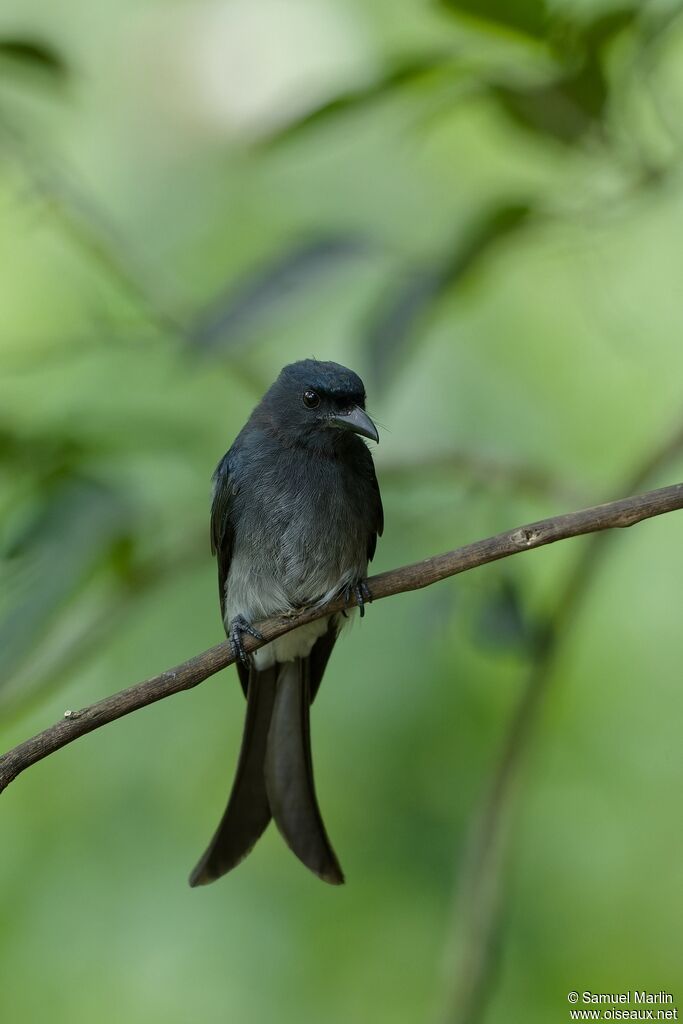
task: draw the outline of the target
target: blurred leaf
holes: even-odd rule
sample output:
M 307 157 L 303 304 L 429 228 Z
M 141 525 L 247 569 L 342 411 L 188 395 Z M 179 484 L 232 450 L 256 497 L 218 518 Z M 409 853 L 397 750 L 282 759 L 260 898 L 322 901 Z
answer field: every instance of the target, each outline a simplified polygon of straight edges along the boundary
M 442 53 L 412 56 L 397 61 L 389 66 L 382 75 L 362 88 L 351 90 L 335 97 L 297 119 L 290 122 L 265 140 L 266 145 L 286 141 L 313 127 L 344 114 L 351 113 L 361 110 L 397 90 L 432 72 L 453 66 L 453 57 Z
M 422 451 L 417 456 L 404 453 L 393 459 L 381 459 L 382 488 L 395 485 L 402 490 L 426 479 L 447 484 L 450 490 L 454 478 L 482 485 L 497 492 L 519 492 L 549 497 L 569 507 L 587 503 L 590 498 L 578 484 L 534 462 L 526 463 L 517 456 L 505 451 L 495 452 L 485 448 L 449 445 L 445 450 L 430 450 L 429 455 Z
M 71 476 L 57 482 L 32 517 L 28 517 L 4 553 L 12 559 L 2 567 L 6 582 L 12 565 L 12 586 L 5 585 L 0 608 L 0 686 L 5 685 L 27 655 L 32 655 L 60 610 L 87 579 L 108 560 L 112 552 L 131 529 L 130 511 L 117 493 L 100 483 L 87 478 Z
M 517 585 L 510 578 L 504 577 L 492 591 L 488 593 L 474 623 L 474 635 L 478 643 L 485 648 L 502 653 L 512 650 L 521 651 L 529 647 L 533 638 L 533 632 L 527 623 L 521 594 Z
M 47 74 L 57 79 L 65 80 L 69 73 L 69 69 L 62 55 L 51 46 L 35 39 L 21 38 L 0 38 L 0 61 L 6 60 L 31 70 Z
M 608 13 L 583 26 L 565 22 L 553 33 L 553 44 L 559 58 L 566 64 L 569 58 L 574 67 L 555 81 L 539 86 L 527 87 L 500 85 L 493 87 L 493 94 L 507 114 L 519 125 L 538 134 L 551 137 L 566 144 L 573 144 L 588 132 L 600 125 L 605 116 L 609 101 L 609 85 L 604 66 L 604 51 L 619 33 L 632 25 L 637 16 L 637 10 L 631 6 Z
M 590 74 L 586 71 L 550 85 L 532 89 L 519 89 L 508 87 L 497 87 L 492 91 L 509 117 L 521 127 L 568 144 L 578 141 L 596 122 L 602 114 L 607 98 L 607 87 L 600 69 L 591 67 Z
M 397 288 L 395 282 L 386 297 L 381 301 L 372 318 L 365 339 L 369 351 L 371 371 L 377 388 L 384 384 L 395 362 L 401 357 L 425 316 L 434 309 L 443 296 L 461 283 L 500 242 L 527 225 L 532 214 L 532 206 L 526 202 L 507 202 L 495 205 L 483 211 L 462 234 L 453 248 L 444 254 L 440 260 L 415 268 L 406 275 Z
M 634 5 L 628 5 L 605 13 L 591 22 L 581 30 L 580 38 L 590 59 L 595 59 L 603 55 L 605 49 L 616 37 L 623 30 L 633 25 L 640 13 L 638 6 Z
M 42 434 L 26 435 L 14 430 L 10 425 L 0 424 L 0 468 L 17 466 L 30 467 L 31 471 L 54 473 L 64 471 L 73 466 L 84 456 L 85 448 L 82 443 L 74 438 L 55 434 L 46 435 Z
M 370 359 L 370 368 L 375 388 L 379 389 L 386 384 L 386 379 L 394 365 L 401 356 L 427 310 L 436 303 L 444 287 L 444 273 L 439 264 L 416 267 L 404 273 L 401 280 L 394 281 L 389 292 L 381 300 L 371 319 L 365 338 Z
M 246 333 L 263 318 L 273 314 L 290 302 L 300 293 L 315 286 L 320 279 L 341 264 L 357 258 L 367 252 L 367 242 L 355 235 L 332 235 L 300 243 L 277 255 L 252 272 L 212 303 L 196 320 L 186 333 L 188 341 L 196 347 L 208 350 L 233 345 L 243 340 Z
M 201 563 L 206 557 L 205 530 L 190 535 L 173 545 L 173 551 L 161 551 L 151 558 L 142 554 L 132 533 L 114 540 L 107 562 L 113 572 L 98 572 L 96 580 L 79 590 L 78 595 L 60 613 L 58 634 L 53 630 L 45 640 L 30 651 L 19 667 L 4 683 L 0 692 L 0 715 L 5 723 L 12 715 L 21 715 L 41 701 L 47 693 L 53 693 L 76 673 L 112 639 L 119 624 L 136 613 L 141 596 L 167 579 Z
M 536 38 L 543 38 L 546 32 L 548 19 L 548 9 L 545 0 L 484 0 L 441 0 L 442 6 L 453 13 L 514 30 Z

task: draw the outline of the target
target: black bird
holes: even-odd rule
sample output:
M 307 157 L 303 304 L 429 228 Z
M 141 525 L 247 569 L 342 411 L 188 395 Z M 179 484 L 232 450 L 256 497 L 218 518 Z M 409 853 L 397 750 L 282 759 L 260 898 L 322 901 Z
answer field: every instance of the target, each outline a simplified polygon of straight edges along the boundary
M 246 657 L 242 640 L 244 633 L 257 634 L 252 623 L 267 616 L 325 602 L 337 594 L 354 595 L 362 613 L 370 596 L 365 579 L 383 524 L 382 504 L 371 455 L 361 436 L 379 442 L 377 429 L 365 411 L 364 384 L 354 372 L 335 363 L 310 359 L 285 366 L 215 470 L 211 525 L 212 550 L 217 555 L 221 611 L 248 704 L 239 761 L 227 807 L 213 839 L 189 878 L 191 886 L 204 885 L 222 876 L 246 857 L 272 818 L 290 848 L 307 867 L 327 883 L 340 884 L 345 880 L 321 818 L 314 786 L 308 713 L 343 621 L 337 614 L 297 628 Z

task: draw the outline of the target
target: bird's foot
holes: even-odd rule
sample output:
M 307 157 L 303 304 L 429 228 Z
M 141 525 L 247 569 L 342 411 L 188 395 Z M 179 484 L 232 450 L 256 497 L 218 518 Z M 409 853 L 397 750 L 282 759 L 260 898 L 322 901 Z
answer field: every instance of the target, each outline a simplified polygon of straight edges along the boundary
M 263 634 L 258 631 L 244 616 L 238 615 L 230 621 L 229 634 L 229 641 L 231 646 L 233 657 L 241 662 L 247 669 L 251 663 L 251 654 L 244 649 L 243 638 L 244 634 L 249 635 L 258 640 L 264 639 Z
M 365 613 L 365 604 L 372 602 L 373 598 L 366 579 L 361 579 L 349 585 L 344 589 L 343 594 L 346 605 L 348 606 L 352 596 L 355 597 L 355 602 L 359 609 L 361 618 Z M 341 613 L 347 618 L 346 612 Z

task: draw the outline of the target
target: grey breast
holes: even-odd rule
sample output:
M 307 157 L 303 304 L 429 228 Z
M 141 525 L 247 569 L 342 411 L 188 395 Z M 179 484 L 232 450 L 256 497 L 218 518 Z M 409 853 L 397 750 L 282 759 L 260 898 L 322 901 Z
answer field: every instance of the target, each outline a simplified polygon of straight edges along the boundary
M 249 479 L 241 483 L 236 497 L 234 554 L 226 585 L 226 621 L 238 614 L 258 618 L 330 597 L 347 584 L 364 575 L 367 568 L 367 529 L 363 527 L 363 499 L 351 468 L 337 460 L 325 458 L 311 459 L 308 453 L 289 449 L 257 451 L 251 461 Z

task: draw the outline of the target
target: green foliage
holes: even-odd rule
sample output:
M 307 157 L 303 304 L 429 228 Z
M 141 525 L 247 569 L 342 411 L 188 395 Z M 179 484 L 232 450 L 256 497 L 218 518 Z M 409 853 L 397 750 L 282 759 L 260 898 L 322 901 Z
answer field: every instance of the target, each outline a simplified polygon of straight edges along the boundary
M 465 15 L 482 21 L 485 27 L 490 29 L 500 27 L 516 30 L 536 39 L 543 39 L 547 33 L 549 17 L 548 6 L 545 0 L 520 0 L 520 2 L 511 3 L 499 0 L 442 0 L 443 6 L 448 10 L 459 15 Z
M 528 203 L 512 202 L 501 202 L 485 210 L 465 229 L 459 230 L 456 244 L 438 259 L 408 271 L 402 283 L 393 281 L 370 321 L 365 338 L 366 348 L 370 361 L 375 387 L 380 388 L 390 381 L 392 371 L 400 361 L 409 342 L 419 330 L 421 318 L 427 314 L 437 312 L 439 303 L 467 277 L 498 244 L 528 224 L 532 210 Z
M 384 570 L 536 518 L 623 494 L 625 489 L 680 478 L 683 352 L 680 340 L 682 34 L 677 5 L 509 2 L 376 3 L 367 11 L 344 0 L 306 7 L 305 27 L 266 4 L 217 6 L 114 2 L 45 4 L 34 32 L 24 0 L 7 0 L 0 42 L 0 734 L 3 750 L 64 714 L 192 655 L 222 637 L 207 531 L 210 472 L 282 364 L 311 355 L 349 363 L 363 375 L 382 440 L 376 454 L 388 522 L 374 565 Z M 681 520 L 672 516 L 615 535 L 589 567 L 589 585 L 566 589 L 585 547 L 570 541 L 378 605 L 340 641 L 315 707 L 313 733 L 320 800 L 350 883 L 334 893 L 307 876 L 271 829 L 247 863 L 215 887 L 191 893 L 184 881 L 224 803 L 238 746 L 244 704 L 233 672 L 109 727 L 26 772 L 2 797 L 1 1020 L 79 1024 L 297 1021 L 426 1020 L 453 1006 L 454 979 L 468 971 L 488 1024 L 563 1020 L 568 990 L 670 989 L 680 999 L 681 692 L 680 677 Z M 505 852 L 482 899 L 470 840 L 520 702 L 550 646 L 548 698 L 521 740 L 520 770 L 497 820 L 509 829 Z M 494 935 L 480 978 L 471 966 L 486 923 Z
M 568 144 L 577 142 L 592 129 L 600 129 L 608 112 L 610 89 L 605 66 L 607 48 L 622 31 L 632 26 L 636 18 L 638 8 L 631 7 L 612 11 L 581 26 L 564 24 L 555 34 L 553 47 L 560 62 L 570 65 L 570 70 L 563 73 L 557 78 L 540 86 L 513 87 L 498 85 L 493 92 L 505 111 L 515 122 L 532 131 Z
M 44 41 L 31 38 L 15 37 L 0 37 L 0 67 L 5 65 L 8 69 L 19 68 L 44 75 L 52 80 L 61 81 L 65 80 L 69 74 L 69 67 L 60 52 Z
M 211 302 L 187 331 L 188 342 L 200 348 L 224 348 L 242 342 L 256 329 L 263 318 L 274 318 L 276 314 L 285 315 L 288 306 L 298 295 L 314 288 L 328 274 L 335 271 L 340 263 L 359 258 L 366 253 L 367 247 L 362 238 L 348 235 L 340 235 L 319 238 L 288 246 L 286 251 L 259 265 L 256 270 L 235 285 L 231 282 L 228 292 Z
M 293 120 L 282 129 L 270 136 L 268 142 L 272 144 L 292 140 L 312 128 L 321 126 L 343 115 L 359 111 L 407 87 L 419 87 L 424 78 L 459 67 L 453 57 L 446 53 L 438 52 L 400 58 L 390 63 L 381 74 L 364 86 L 351 89 L 316 107 L 299 119 Z

